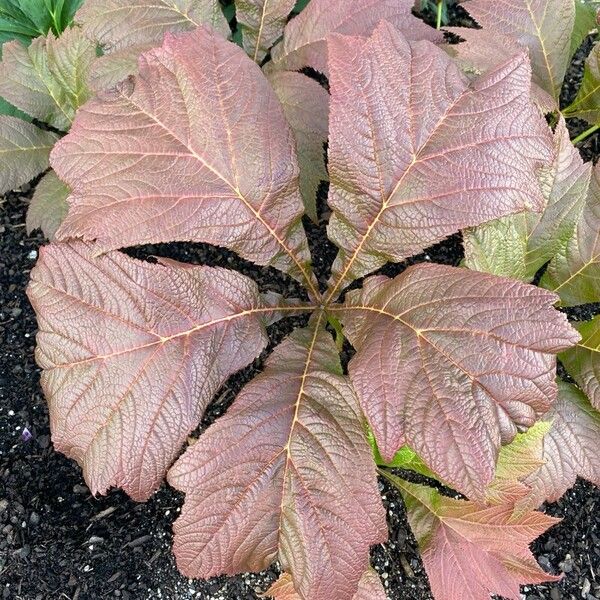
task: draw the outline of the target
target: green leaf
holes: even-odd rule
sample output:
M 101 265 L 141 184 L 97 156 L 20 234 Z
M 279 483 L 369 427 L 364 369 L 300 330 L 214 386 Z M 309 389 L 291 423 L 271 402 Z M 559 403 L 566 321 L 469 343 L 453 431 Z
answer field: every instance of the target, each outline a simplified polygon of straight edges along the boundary
M 3 115 L 17 117 L 25 121 L 29 122 L 33 121 L 31 117 L 14 106 L 4 99 L 5 98 L 0 97 L 0 115 Z
M 541 214 L 529 211 L 495 220 L 464 232 L 465 264 L 468 268 L 498 275 L 531 281 L 539 269 L 556 255 L 569 242 L 585 203 L 591 172 L 591 164 L 583 162 L 576 148 L 572 144 L 564 121 L 561 117 L 554 136 L 555 155 L 552 165 L 543 171 L 541 178 L 546 204 Z
M 600 301 L 600 239 L 600 166 L 596 165 L 593 169 L 587 199 L 583 210 L 573 234 L 566 245 L 562 248 L 552 260 L 541 280 L 540 285 L 559 294 L 562 306 L 572 306 Z
M 52 240 L 55 233 L 68 211 L 67 198 L 70 192 L 69 188 L 58 178 L 54 171 L 50 170 L 40 181 L 37 185 L 28 210 L 26 220 L 27 233 L 31 233 L 35 229 L 40 228 L 48 239 Z
M 567 117 L 577 117 L 585 120 L 592 124 L 596 124 L 600 123 L 600 43 L 596 43 L 585 62 L 583 80 L 576 97 L 572 104 L 563 110 L 563 114 Z
M 297 0 L 296 4 L 293 10 L 293 12 L 297 14 L 304 10 L 310 1 L 311 0 Z
M 43 37 L 36 38 L 28 48 L 15 41 L 5 45 L 3 61 L 0 65 L 0 95 L 23 111 L 35 118 L 65 132 L 69 129 L 76 111 L 90 96 L 87 80 L 90 67 L 96 56 L 94 43 L 87 39 L 80 29 L 70 29 L 57 39 L 51 32 L 47 38 Z
M 390 462 L 386 462 L 381 455 L 374 436 L 370 428 L 367 433 L 367 437 L 372 449 L 375 462 L 378 466 L 392 468 L 400 468 L 414 471 L 432 479 L 439 481 L 439 478 L 430 471 L 418 455 L 408 446 L 401 447 Z
M 597 27 L 596 18 L 598 7 L 584 0 L 575 0 L 575 20 L 573 30 L 571 36 L 570 57 L 572 58 L 587 35 Z
M 600 315 L 596 315 L 592 320 L 580 323 L 572 323 L 582 336 L 581 342 L 575 347 L 560 354 L 559 358 L 567 371 L 585 392 L 594 408 L 600 410 Z

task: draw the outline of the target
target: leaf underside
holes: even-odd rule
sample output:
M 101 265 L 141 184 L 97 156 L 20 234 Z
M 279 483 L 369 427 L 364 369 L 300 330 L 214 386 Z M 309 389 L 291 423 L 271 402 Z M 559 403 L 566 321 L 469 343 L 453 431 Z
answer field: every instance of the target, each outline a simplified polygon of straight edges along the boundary
M 448 266 L 423 264 L 411 267 L 392 280 L 382 276 L 367 278 L 362 289 L 349 292 L 344 305 L 339 311 L 345 334 L 357 351 L 347 367 L 355 389 L 384 458 L 389 461 L 403 444 L 410 446 L 441 479 L 472 499 L 484 499 L 486 486 L 492 479 L 500 444 L 510 442 L 519 427 L 529 427 L 550 408 L 556 397 L 555 354 L 577 342 L 580 336 L 567 324 L 566 317 L 552 308 L 557 296 L 519 282 Z
M 368 41 L 354 37 L 332 36 L 329 45 L 331 97 L 330 117 L 329 171 L 331 181 L 328 202 L 333 211 L 327 233 L 340 249 L 332 271 L 332 296 L 350 282 L 392 261 L 400 261 L 466 226 L 477 224 L 543 204 L 535 168 L 552 159 L 552 134 L 529 98 L 529 69 L 526 54 L 520 54 L 501 67 L 470 84 L 446 54 L 428 42 L 409 43 L 388 24 L 382 23 Z
M 348 380 L 342 373 L 337 350 L 331 336 L 324 328 L 324 315 L 317 314 L 308 328 L 297 330 L 280 345 L 267 360 L 266 369 L 242 390 L 227 413 L 207 430 L 186 452 L 169 471 L 168 481 L 187 495 L 181 515 L 174 525 L 174 549 L 179 568 L 189 577 L 210 577 L 216 575 L 262 570 L 277 558 L 293 579 L 300 597 L 313 600 L 353 597 L 368 563 L 370 545 L 386 540 L 387 530 L 375 475 L 375 469 L 356 397 Z
M 163 265 L 144 263 L 116 251 L 96 258 L 97 249 L 80 241 L 70 244 L 53 244 L 43 248 L 27 291 L 38 318 L 36 359 L 43 370 L 41 381 L 49 406 L 53 441 L 57 450 L 79 461 L 92 494 L 105 493 L 112 485 L 122 487 L 134 500 L 146 500 L 159 485 L 190 431 L 196 427 L 209 401 L 228 376 L 251 362 L 267 344 L 265 324 L 271 312 L 260 297 L 256 284 L 241 274 L 218 268 L 183 265 L 172 261 Z

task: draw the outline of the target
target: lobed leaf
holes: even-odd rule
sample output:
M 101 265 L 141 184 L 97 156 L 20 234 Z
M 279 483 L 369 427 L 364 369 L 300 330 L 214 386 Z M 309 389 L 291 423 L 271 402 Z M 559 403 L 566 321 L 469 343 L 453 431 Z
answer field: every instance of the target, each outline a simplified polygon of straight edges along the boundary
M 498 33 L 511 37 L 520 45 L 528 49 L 532 67 L 533 81 L 554 98 L 558 99 L 567 68 L 571 57 L 571 41 L 576 15 L 575 0 L 498 0 L 494 3 L 487 0 L 469 0 L 463 5 L 469 13 L 486 32 L 489 37 Z
M 299 182 L 306 213 L 314 222 L 318 221 L 316 198 L 320 181 L 328 181 L 328 175 L 325 163 L 325 144 L 328 138 L 329 96 L 326 90 L 314 80 L 301 73 L 275 71 L 268 76 L 269 80 L 282 105 L 286 117 L 295 135 L 300 172 Z
M 560 520 L 531 510 L 521 515 L 515 513 L 511 504 L 487 506 L 443 496 L 435 490 L 404 481 L 386 472 L 385 477 L 401 490 L 407 510 L 409 522 L 417 540 L 435 600 L 489 600 L 491 595 L 496 594 L 511 600 L 521 600 L 520 584 L 536 584 L 561 579 L 542 571 L 528 547 L 530 543 Z
M 227 38 L 231 33 L 218 0 L 87 0 L 76 14 L 76 22 L 80 24 L 88 37 L 102 46 L 107 53 L 133 46 L 150 44 L 161 45 L 165 32 L 190 31 L 202 25 L 209 26 Z
M 0 154 L 2 165 L 0 172 L 0 193 L 4 193 L 25 184 L 48 167 L 48 158 L 51 150 L 58 138 L 54 133 L 45 131 L 16 117 L 0 115 Z
M 68 209 L 68 205 L 66 200 L 69 193 L 69 189 L 56 175 L 54 171 L 50 171 L 42 178 L 36 186 L 26 217 L 26 223 L 27 233 L 29 234 L 35 229 L 40 228 L 48 239 L 52 240 L 56 231 L 67 213 Z
M 482 500 L 493 475 L 500 445 L 511 441 L 519 429 L 529 427 L 550 408 L 556 398 L 555 359 L 553 355 L 577 342 L 580 336 L 569 326 L 565 316 L 551 308 L 557 296 L 516 281 L 441 265 L 422 264 L 408 269 L 394 279 L 378 276 L 367 278 L 362 289 L 348 292 L 344 306 L 338 309 L 345 335 L 357 351 L 347 367 L 362 408 L 375 435 L 382 455 L 388 462 L 403 444 L 408 444 L 441 479 L 469 497 Z
M 412 15 L 412 0 L 354 0 L 350 5 L 344 0 L 311 0 L 307 7 L 286 25 L 282 42 L 273 48 L 272 53 L 273 68 L 281 70 L 298 70 L 304 67 L 311 67 L 317 71 L 328 74 L 328 38 L 335 33 L 348 35 L 369 36 L 379 23 L 384 20 L 396 27 L 409 39 L 439 42 L 443 40 L 442 34 Z
M 330 335 L 323 327 L 324 317 L 318 312 L 309 328 L 297 330 L 280 345 L 267 360 L 265 370 L 243 389 L 227 413 L 207 430 L 186 452 L 169 471 L 168 481 L 187 495 L 181 515 L 174 525 L 174 550 L 179 568 L 187 577 L 201 577 L 261 570 L 278 558 L 284 570 L 292 576 L 296 592 L 302 599 L 323 600 L 353 597 L 368 563 L 370 546 L 386 539 L 387 530 L 375 475 L 375 468 L 365 436 L 363 419 L 351 385 L 342 372 L 336 347 Z
M 544 418 L 551 423 L 550 432 L 545 436 L 542 458 L 544 464 L 535 472 L 524 479 L 524 483 L 530 488 L 529 494 L 518 503 L 517 507 L 523 510 L 539 507 L 544 501 L 553 502 L 559 500 L 567 490 L 575 484 L 577 476 L 583 477 L 600 486 L 600 456 L 598 452 L 600 441 L 600 413 L 593 408 L 583 393 L 573 385 L 559 381 L 559 399 Z
M 477 29 L 462 27 L 446 27 L 445 30 L 458 36 L 463 40 L 458 44 L 447 45 L 445 49 L 454 59 L 464 73 L 472 79 L 497 68 L 522 51 L 523 46 L 514 38 L 496 31 L 492 34 L 486 29 Z M 557 100 L 534 81 L 531 81 L 531 97 L 543 113 L 556 112 L 559 108 Z
M 50 410 L 52 437 L 56 449 L 79 462 L 92 494 L 103 493 L 112 485 L 121 487 L 135 500 L 146 500 L 163 480 L 166 471 L 188 435 L 197 425 L 210 399 L 230 375 L 250 363 L 268 345 L 265 325 L 276 310 L 265 303 L 253 281 L 238 273 L 218 268 L 185 265 L 171 261 L 157 265 L 135 260 L 117 251 L 97 258 L 97 248 L 81 242 L 55 243 L 42 248 L 27 291 L 38 318 L 36 360 L 43 370 L 41 382 Z
M 600 44 L 595 44 L 585 61 L 583 79 L 576 96 L 573 102 L 562 111 L 565 116 L 582 118 L 592 124 L 600 124 Z
M 332 270 L 330 297 L 354 280 L 391 261 L 400 261 L 460 229 L 543 204 L 535 169 L 552 158 L 550 131 L 529 98 L 529 68 L 525 53 L 515 57 L 508 63 L 469 85 L 448 55 L 428 42 L 410 43 L 388 24 L 382 23 L 367 42 L 355 37 L 333 36 L 329 44 L 331 100 L 329 159 L 330 186 L 328 202 L 333 211 L 327 234 L 341 248 Z
M 166 36 L 162 47 L 145 53 L 140 60 L 140 74 L 131 86 L 126 83 L 101 99 L 92 100 L 78 114 L 70 133 L 58 143 L 50 160 L 57 173 L 72 189 L 69 212 L 57 234 L 57 238 L 81 237 L 86 240 L 96 239 L 100 252 L 138 244 L 172 241 L 198 241 L 224 246 L 261 265 L 272 265 L 310 283 L 308 246 L 301 222 L 303 207 L 298 185 L 298 171 L 294 139 L 278 99 L 258 66 L 247 57 L 242 49 L 202 26 L 191 33 Z
M 28 48 L 16 41 L 5 44 L 3 48 L 3 59 L 0 65 L 0 95 L 20 109 L 31 116 L 60 130 L 69 130 L 77 109 L 87 101 L 91 94 L 87 84 L 87 77 L 90 67 L 96 56 L 94 44 L 85 37 L 79 28 L 68 29 L 58 39 L 50 32 L 47 37 L 36 38 Z
M 571 306 L 587 303 L 600 301 L 600 287 L 597 283 L 600 279 L 600 166 L 596 165 L 593 169 L 586 202 L 576 227 L 569 241 L 563 246 L 550 263 L 540 282 L 542 286 L 555 292 L 560 296 L 561 304 L 565 306 Z
M 542 176 L 544 186 L 550 188 L 544 193 L 545 205 L 542 212 L 527 212 L 502 218 L 463 232 L 463 240 L 465 251 L 465 265 L 472 269 L 529 281 L 533 279 L 537 271 L 563 248 L 571 237 L 584 206 L 591 176 L 591 163 L 584 163 L 578 151 L 571 143 L 565 121 L 561 118 L 554 133 L 555 155 L 550 167 Z
M 287 19 L 295 5 L 295 0 L 235 0 L 237 22 L 241 26 L 243 46 L 250 57 L 255 61 L 259 63 L 263 60 L 272 46 L 282 35 Z
M 386 594 L 378 574 L 372 568 L 368 568 L 364 573 L 360 580 L 358 590 L 351 600 L 387 600 Z M 303 600 L 295 590 L 291 576 L 287 573 L 283 573 L 264 595 L 264 597 L 271 597 L 275 600 Z
M 600 314 L 589 321 L 572 324 L 580 334 L 582 338 L 578 345 L 563 352 L 559 357 L 565 368 L 586 394 L 594 408 L 600 411 Z

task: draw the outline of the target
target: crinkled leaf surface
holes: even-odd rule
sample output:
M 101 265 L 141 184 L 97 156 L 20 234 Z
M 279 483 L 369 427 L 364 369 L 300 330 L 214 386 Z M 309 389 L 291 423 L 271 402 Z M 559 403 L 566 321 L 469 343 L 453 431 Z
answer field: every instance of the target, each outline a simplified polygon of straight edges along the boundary
M 462 41 L 458 44 L 447 45 L 445 49 L 454 59 L 465 74 L 472 79 L 498 67 L 522 51 L 522 47 L 516 39 L 495 31 L 492 36 L 487 29 L 477 29 L 461 27 L 447 27 L 443 29 L 460 37 Z M 536 83 L 531 82 L 531 97 L 543 113 L 552 112 L 558 110 L 558 101 Z
M 358 590 L 351 600 L 387 600 L 386 594 L 378 574 L 372 568 L 368 568 L 365 572 L 360 580 Z M 271 597 L 275 600 L 302 600 L 301 596 L 299 596 L 294 587 L 292 577 L 287 573 L 283 573 L 264 595 L 264 597 Z
M 552 141 L 550 131 L 529 98 L 529 67 L 525 53 L 514 57 L 509 63 L 469 84 L 448 55 L 427 41 L 411 44 L 389 25 L 383 22 L 368 41 L 355 37 L 332 36 L 329 45 L 331 97 L 329 159 L 330 186 L 328 202 L 333 211 L 327 234 L 341 249 L 333 267 L 331 295 L 355 279 L 373 271 L 389 261 L 400 261 L 463 227 L 477 224 L 544 204 L 535 172 L 539 162 L 552 160 Z
M 245 258 L 262 265 L 270 264 L 300 279 L 308 279 L 309 254 L 301 220 L 304 211 L 299 190 L 295 142 L 278 99 L 258 66 L 247 57 L 243 50 L 207 28 L 200 27 L 193 32 L 167 36 L 162 48 L 151 50 L 140 58 L 140 73 L 132 87 L 126 83 L 101 99 L 91 101 L 80 111 L 69 134 L 55 148 L 51 161 L 59 176 L 72 188 L 69 213 L 56 235 L 59 239 L 78 237 L 97 240 L 102 251 L 131 245 L 172 241 L 198 241 L 228 247 Z
M 583 80 L 579 89 L 576 97 L 572 104 L 563 110 L 563 114 L 572 117 L 578 117 L 584 119 L 592 124 L 600 124 L 600 44 L 595 44 L 585 61 Z
M 153 43 L 129 46 L 99 57 L 94 61 L 91 67 L 88 79 L 91 89 L 97 92 L 109 90 L 129 77 L 138 74 L 139 59 L 140 55 L 152 49 L 156 44 Z
M 241 27 L 242 33 L 243 47 L 252 59 L 257 62 L 261 62 L 272 46 L 282 35 L 288 17 L 294 8 L 295 0 L 235 0 L 236 12 L 236 18 Z
M 73 28 L 66 31 L 57 39 L 51 32 L 47 38 L 42 37 L 36 38 L 28 48 L 16 41 L 5 44 L 3 48 L 3 58 L 0 64 L 0 95 L 28 114 L 58 129 L 65 131 L 70 127 L 77 109 L 88 100 L 91 94 L 87 84 L 87 78 L 90 67 L 96 56 L 94 44 L 84 36 L 80 28 Z
M 587 199 L 574 232 L 568 243 L 564 245 L 550 263 L 541 280 L 540 285 L 557 293 L 560 297 L 562 305 L 571 306 L 600 301 L 600 165 L 596 165 L 593 169 Z
M 571 39 L 574 28 L 576 11 L 575 0 L 497 0 L 493 2 L 486 0 L 468 0 L 463 6 L 490 37 L 497 32 L 514 38 L 521 46 L 528 48 L 532 65 L 533 81 L 557 100 L 571 55 Z
M 600 314 L 591 320 L 581 323 L 572 323 L 582 337 L 581 342 L 575 347 L 567 350 L 558 357 L 568 372 L 581 387 L 597 410 L 600 410 Z
M 208 429 L 169 471 L 168 481 L 186 494 L 185 504 L 175 526 L 174 550 L 180 570 L 189 577 L 205 577 L 265 569 L 277 557 L 294 581 L 296 590 L 304 600 L 328 600 L 354 597 L 362 574 L 368 566 L 370 545 L 386 540 L 387 530 L 375 475 L 375 468 L 364 432 L 364 425 L 356 397 L 347 378 L 343 376 L 336 347 L 331 336 L 323 327 L 325 316 L 317 313 L 310 327 L 297 330 L 276 349 L 267 361 L 265 370 L 243 389 L 227 413 Z
M 561 579 L 542 571 L 529 549 L 529 544 L 560 520 L 540 512 L 530 511 L 516 515 L 511 504 L 487 506 L 443 496 L 436 490 L 404 481 L 386 472 L 386 477 L 401 490 L 406 506 L 409 522 L 417 540 L 435 600 L 490 600 L 490 596 L 496 594 L 510 600 L 521 600 L 520 584 L 535 584 Z
M 0 194 L 25 184 L 47 168 L 50 151 L 58 139 L 57 135 L 51 132 L 44 131 L 32 124 L 15 117 L 1 115 L 0 120 Z
M 537 471 L 524 479 L 524 483 L 530 488 L 530 492 L 517 506 L 523 510 L 539 507 L 544 501 L 555 502 L 574 484 L 578 475 L 600 486 L 600 413 L 593 408 L 583 393 L 573 385 L 559 381 L 559 399 L 544 418 L 553 425 L 544 439 L 542 459 L 544 463 Z
M 89 38 L 97 42 L 109 53 L 126 47 L 152 43 L 160 45 L 166 32 L 187 31 L 202 25 L 208 25 L 224 36 L 230 36 L 230 30 L 218 0 L 86 0 L 82 7 L 76 14 L 76 21 L 82 25 L 84 31 Z
M 307 7 L 296 17 L 289 22 L 285 28 L 283 41 L 272 50 L 273 68 L 288 70 L 297 70 L 308 66 L 327 75 L 329 66 L 327 58 L 328 54 L 327 41 L 330 35 L 336 33 L 348 35 L 365 36 L 370 35 L 379 22 L 384 20 L 401 30 L 408 39 L 419 40 L 442 41 L 444 37 L 440 33 L 412 15 L 413 0 L 353 0 L 350 4 L 345 0 L 311 0 Z
M 92 493 L 103 493 L 112 485 L 122 487 L 134 500 L 145 500 L 159 485 L 186 438 L 197 425 L 209 401 L 228 376 L 251 362 L 267 344 L 265 324 L 273 312 L 263 301 L 254 282 L 242 275 L 225 269 L 185 265 L 171 261 L 164 265 L 137 261 L 117 251 L 95 258 L 96 249 L 82 242 L 53 244 L 42 249 L 27 291 L 38 318 L 36 359 L 43 370 L 41 382 L 50 408 L 52 439 L 57 449 L 80 463 Z
M 384 458 L 389 461 L 403 444 L 408 444 L 439 477 L 469 497 L 483 499 L 487 485 L 492 479 L 500 444 L 510 442 L 519 427 L 529 427 L 550 408 L 556 397 L 554 354 L 576 343 L 580 337 L 569 325 L 565 316 L 551 308 L 557 297 L 545 291 L 516 281 L 441 265 L 423 264 L 408 269 L 394 279 L 378 276 L 367 278 L 362 289 L 348 292 L 344 307 L 337 309 L 347 337 L 357 351 L 348 366 L 351 379 Z
M 282 105 L 286 116 L 295 136 L 300 170 L 300 187 L 307 215 L 317 223 L 317 214 L 316 199 L 319 183 L 328 180 L 328 174 L 325 165 L 325 154 L 324 145 L 328 139 L 329 95 L 325 89 L 314 80 L 301 73 L 275 71 L 269 75 L 269 80 Z
M 530 211 L 502 218 L 463 232 L 463 240 L 465 251 L 465 263 L 469 268 L 524 280 L 531 281 L 538 270 L 566 245 L 572 235 L 585 203 L 591 175 L 591 163 L 584 163 L 578 151 L 571 143 L 564 119 L 560 119 L 555 132 L 555 156 L 550 168 L 542 174 L 543 186 L 550 186 L 545 195 L 546 204 L 542 212 Z
M 35 229 L 40 228 L 48 239 L 53 239 L 55 233 L 68 211 L 68 206 L 66 199 L 69 193 L 69 189 L 56 175 L 54 171 L 50 171 L 39 182 L 36 187 L 27 213 L 26 222 L 27 232 L 30 233 Z

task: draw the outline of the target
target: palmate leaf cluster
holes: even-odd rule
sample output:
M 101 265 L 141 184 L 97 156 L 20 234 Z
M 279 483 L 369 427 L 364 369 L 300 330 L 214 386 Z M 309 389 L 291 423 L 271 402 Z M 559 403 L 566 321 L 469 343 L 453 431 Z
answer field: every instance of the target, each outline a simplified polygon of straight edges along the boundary
M 600 483 L 597 319 L 572 327 L 554 306 L 598 302 L 600 169 L 583 162 L 571 141 L 557 102 L 571 56 L 595 24 L 591 6 L 575 1 L 530 2 L 470 0 L 463 5 L 483 29 L 453 29 L 465 41 L 453 46 L 412 14 L 414 0 L 312 0 L 303 7 L 292 0 L 237 0 L 228 13 L 217 0 L 87 0 L 66 33 L 6 44 L 0 72 L 0 94 L 40 123 L 0 116 L 0 148 L 9 157 L 0 170 L 3 190 L 15 188 L 51 166 L 38 185 L 27 220 L 30 228 L 41 226 L 53 241 L 42 249 L 28 291 L 38 319 L 37 351 L 55 448 L 78 461 L 93 494 L 119 486 L 136 500 L 146 500 L 165 480 L 187 495 L 175 527 L 174 549 L 180 571 L 193 578 L 260 570 L 278 560 L 284 573 L 267 593 L 279 599 L 323 600 L 385 598 L 384 587 L 369 566 L 369 547 L 386 539 L 387 530 L 377 484 L 377 470 L 401 491 L 436 600 L 487 600 L 493 593 L 518 600 L 520 584 L 555 580 L 537 565 L 527 546 L 556 521 L 536 510 L 545 500 L 557 500 L 580 476 Z M 298 299 L 261 291 L 250 278 L 230 269 L 158 260 L 154 263 L 131 259 L 122 248 L 171 241 L 211 243 L 258 265 L 273 267 L 299 282 L 306 292 Z M 184 451 L 184 445 L 220 386 L 267 348 L 269 324 L 299 314 L 308 320 L 271 351 L 260 374 L 244 387 L 228 411 Z M 315 278 L 304 222 L 320 218 L 315 195 L 328 182 L 328 238 L 339 248 L 327 282 Z M 459 230 L 463 233 L 466 268 L 417 263 L 391 279 L 376 272 L 387 263 L 403 261 Z M 415 470 L 463 494 L 464 500 L 398 478 L 392 466 Z M 579 386 L 555 381 L 557 353 Z M 345 338 L 354 350 L 346 369 L 340 360 L 339 345 Z M 580 95 L 594 89 L 591 53 Z M 586 116 L 574 107 L 563 109 L 564 117 Z M 328 88 L 305 73 L 318 71 Z M 539 287 L 530 283 L 545 266 Z M 553 113 L 551 129 L 542 113 Z

